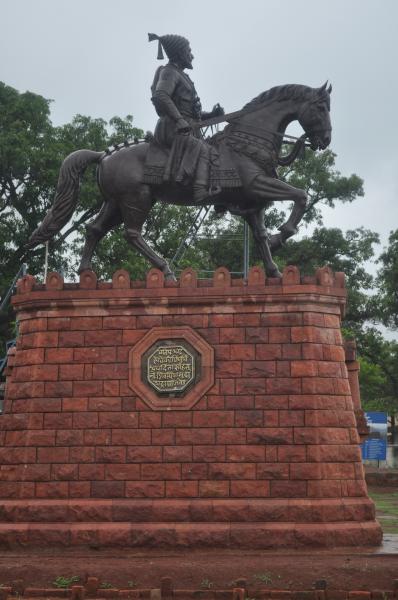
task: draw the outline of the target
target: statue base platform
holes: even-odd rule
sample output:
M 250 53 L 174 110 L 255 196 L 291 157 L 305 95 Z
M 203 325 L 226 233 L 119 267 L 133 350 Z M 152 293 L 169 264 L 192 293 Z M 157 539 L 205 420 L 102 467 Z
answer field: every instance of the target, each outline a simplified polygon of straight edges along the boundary
M 17 346 L 9 360 L 4 413 L 0 418 L 1 459 L 0 498 L 0 543 L 1 547 L 51 545 L 105 547 L 220 547 L 249 548 L 365 546 L 380 545 L 382 536 L 372 501 L 368 498 L 359 448 L 359 438 L 350 383 L 340 328 L 345 301 L 344 275 L 322 268 L 312 277 L 301 277 L 296 267 L 286 267 L 282 280 L 266 279 L 261 268 L 253 267 L 247 282 L 232 279 L 227 269 L 217 269 L 212 280 L 198 280 L 193 270 L 186 268 L 177 284 L 165 283 L 162 273 L 152 268 L 144 282 L 131 282 L 126 271 L 116 271 L 112 282 L 98 282 L 93 272 L 83 272 L 78 284 L 66 284 L 58 274 L 50 274 L 42 286 L 29 275 L 20 281 L 13 302 L 21 328 Z
M 111 546 L 157 548 L 209 547 L 254 549 L 281 548 L 302 548 L 306 546 L 325 548 L 340 546 L 372 546 L 381 544 L 380 526 L 374 519 L 374 508 L 371 500 L 363 498 L 337 500 L 281 499 L 242 500 L 228 499 L 116 500 L 19 500 L 1 501 L 0 547 L 10 549 L 20 546 L 87 546 L 93 548 L 103 548 Z

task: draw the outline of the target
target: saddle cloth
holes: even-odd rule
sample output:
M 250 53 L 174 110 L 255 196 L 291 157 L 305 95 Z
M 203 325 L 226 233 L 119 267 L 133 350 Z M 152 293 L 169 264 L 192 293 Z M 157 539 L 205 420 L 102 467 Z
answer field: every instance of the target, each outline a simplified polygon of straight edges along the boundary
M 171 182 L 177 183 L 187 187 L 192 187 L 195 180 L 195 175 L 199 160 L 205 160 L 209 162 L 208 188 L 219 187 L 223 189 L 241 187 L 242 183 L 238 173 L 234 166 L 232 156 L 228 148 L 224 146 L 221 153 L 215 143 L 210 144 L 204 140 L 187 135 L 177 135 L 170 150 L 162 147 L 154 140 L 150 141 L 144 168 L 143 183 L 155 185 Z

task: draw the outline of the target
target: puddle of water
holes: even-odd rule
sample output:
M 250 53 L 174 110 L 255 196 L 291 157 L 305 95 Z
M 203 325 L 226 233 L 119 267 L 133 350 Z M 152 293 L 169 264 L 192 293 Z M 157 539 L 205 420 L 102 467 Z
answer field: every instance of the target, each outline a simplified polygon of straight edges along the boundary
M 398 534 L 386 533 L 383 537 L 382 545 L 374 550 L 374 554 L 398 554 Z

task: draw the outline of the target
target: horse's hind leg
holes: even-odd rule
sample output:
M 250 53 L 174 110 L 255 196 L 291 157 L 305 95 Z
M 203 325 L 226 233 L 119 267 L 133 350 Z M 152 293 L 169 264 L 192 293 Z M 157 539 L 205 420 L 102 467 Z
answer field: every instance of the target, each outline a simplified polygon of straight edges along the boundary
M 96 247 L 99 242 L 110 230 L 118 225 L 122 222 L 122 217 L 118 208 L 112 200 L 105 202 L 96 218 L 88 224 L 86 226 L 86 239 L 78 271 L 78 274 L 84 270 L 92 268 L 92 258 Z
M 121 209 L 125 226 L 125 237 L 130 244 L 137 249 L 139 253 L 149 260 L 153 265 L 164 273 L 166 280 L 175 280 L 174 274 L 171 270 L 168 263 L 164 258 L 160 256 L 147 244 L 142 236 L 142 228 L 153 205 L 152 197 L 149 185 L 142 185 L 140 189 L 135 197 L 131 197 L 121 202 Z
M 264 208 L 254 213 L 242 215 L 249 225 L 253 234 L 253 237 L 262 259 L 267 276 L 272 277 L 280 277 L 282 276 L 272 258 L 268 242 L 269 240 L 266 228 L 264 222 Z

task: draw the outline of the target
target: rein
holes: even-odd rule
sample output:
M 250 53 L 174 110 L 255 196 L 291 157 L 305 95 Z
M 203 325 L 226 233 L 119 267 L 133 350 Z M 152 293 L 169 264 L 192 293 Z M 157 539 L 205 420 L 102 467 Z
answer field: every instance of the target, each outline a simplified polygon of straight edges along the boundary
M 230 122 L 238 118 L 245 115 L 260 111 L 264 107 L 256 107 L 255 109 L 249 110 L 243 110 L 236 111 L 201 121 L 200 122 L 191 124 L 191 129 L 196 130 L 218 124 L 224 122 L 234 125 L 235 124 Z M 303 139 L 302 137 L 298 137 L 270 130 L 260 127 L 253 127 L 254 133 L 257 132 L 257 138 L 259 132 L 276 136 L 283 139 L 286 138 L 295 142 Z M 311 144 L 305 143 L 309 148 Z M 245 129 L 250 126 L 245 125 Z M 304 139 L 305 139 L 309 136 L 306 135 Z

